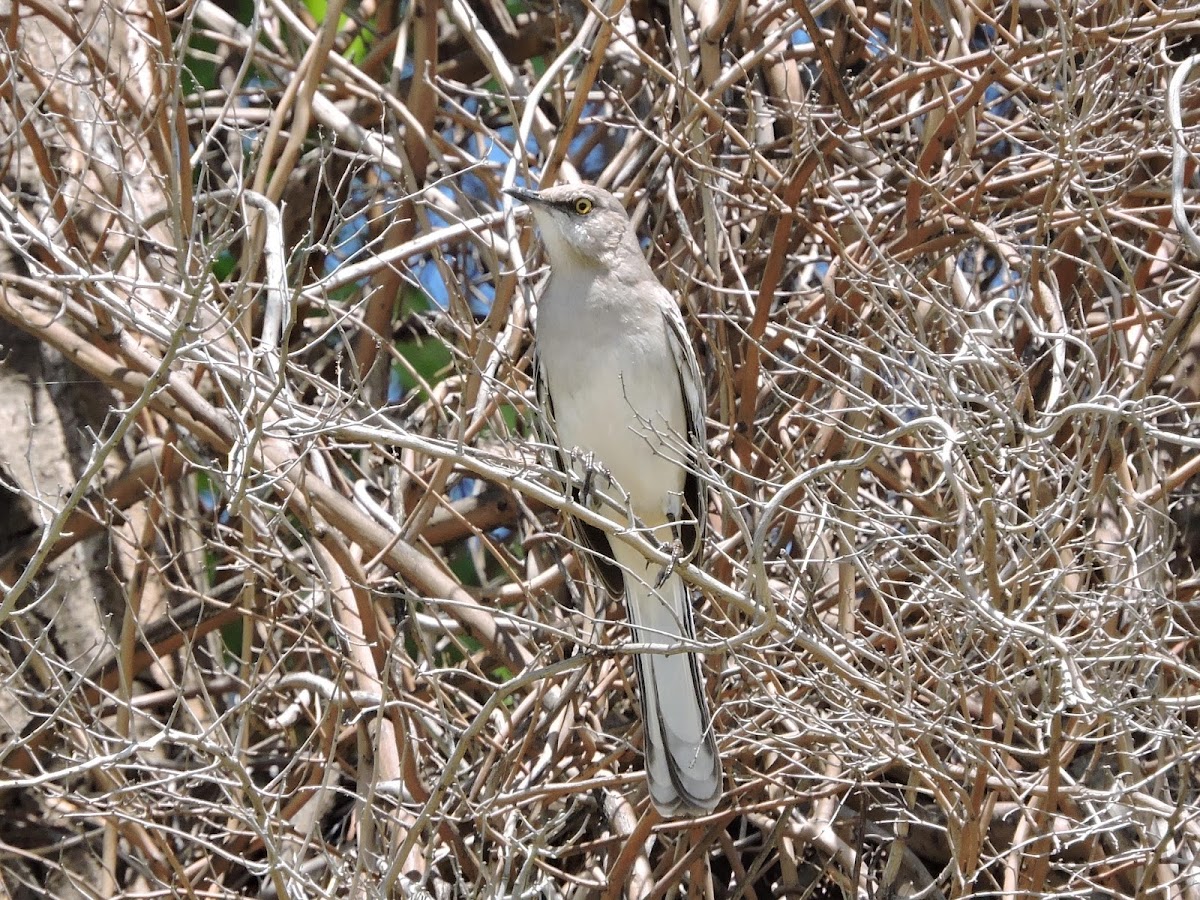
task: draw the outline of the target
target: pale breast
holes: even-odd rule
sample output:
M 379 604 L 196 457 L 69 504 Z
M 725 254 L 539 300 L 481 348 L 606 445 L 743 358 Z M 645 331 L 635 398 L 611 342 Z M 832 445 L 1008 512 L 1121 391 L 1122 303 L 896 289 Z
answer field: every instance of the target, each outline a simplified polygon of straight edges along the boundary
M 567 451 L 577 449 L 591 452 L 633 500 L 636 514 L 648 525 L 663 524 L 668 513 L 678 514 L 684 479 L 681 448 L 686 445 L 684 404 L 677 370 L 665 343 L 661 314 L 655 311 L 632 322 L 618 320 L 593 306 L 567 302 L 560 305 L 541 304 L 537 329 L 573 328 L 579 340 L 539 342 L 540 363 L 550 391 L 559 443 Z

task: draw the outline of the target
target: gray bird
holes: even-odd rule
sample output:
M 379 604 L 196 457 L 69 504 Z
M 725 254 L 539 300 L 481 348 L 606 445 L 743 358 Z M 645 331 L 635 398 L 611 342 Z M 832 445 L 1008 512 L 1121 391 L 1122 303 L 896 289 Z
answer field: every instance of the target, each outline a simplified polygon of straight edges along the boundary
M 694 462 L 704 453 L 705 417 L 701 377 L 679 308 L 644 260 L 633 225 L 615 196 L 591 186 L 556 186 L 540 192 L 506 191 L 531 206 L 549 257 L 551 273 L 539 300 L 536 327 L 538 393 L 563 465 L 571 464 L 586 478 L 585 466 L 599 464 L 626 494 L 634 515 L 660 545 L 677 546 L 686 559 L 701 549 L 706 512 L 705 492 Z M 663 816 L 700 815 L 713 810 L 721 796 L 722 771 L 697 656 L 693 653 L 635 654 L 644 718 L 646 768 L 652 802 Z M 671 646 L 696 635 L 690 598 L 682 578 L 593 526 L 575 520 L 575 532 L 609 592 L 624 596 L 637 642 Z M 610 518 L 626 519 L 626 508 L 601 510 Z M 602 502 L 591 491 L 582 499 L 597 510 Z M 578 450 L 591 459 L 582 463 Z

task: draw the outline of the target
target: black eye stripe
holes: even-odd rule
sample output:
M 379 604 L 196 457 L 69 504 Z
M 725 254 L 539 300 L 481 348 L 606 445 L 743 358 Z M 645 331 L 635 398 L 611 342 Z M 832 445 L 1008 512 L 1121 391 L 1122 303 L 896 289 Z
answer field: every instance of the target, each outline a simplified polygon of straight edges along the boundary
M 594 202 L 590 198 L 584 197 L 577 197 L 572 199 L 555 201 L 549 204 L 568 213 L 579 215 L 586 215 L 595 210 L 596 206 Z M 586 209 L 579 208 L 586 204 Z

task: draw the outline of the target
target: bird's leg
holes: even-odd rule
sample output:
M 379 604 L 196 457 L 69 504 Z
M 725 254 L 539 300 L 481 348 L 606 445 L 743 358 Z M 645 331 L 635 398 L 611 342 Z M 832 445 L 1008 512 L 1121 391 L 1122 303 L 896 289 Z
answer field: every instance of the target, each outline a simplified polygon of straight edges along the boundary
M 602 477 L 609 488 L 613 483 L 611 474 L 607 468 L 596 458 L 594 453 L 577 447 L 571 451 L 572 464 L 578 463 L 583 472 L 582 484 L 577 499 L 583 505 L 590 505 L 589 501 L 596 488 L 596 476 Z
M 673 513 L 668 513 L 667 515 L 671 528 L 672 539 L 668 541 L 659 541 L 656 533 L 652 531 L 648 533 L 651 541 L 659 550 L 668 554 L 669 560 L 660 572 L 654 585 L 655 590 L 662 588 L 674 571 L 678 562 L 684 555 L 682 543 L 679 539 L 677 530 L 674 526 L 677 520 Z
M 659 544 L 659 548 L 663 550 L 669 554 L 669 559 L 666 565 L 662 569 L 654 585 L 656 590 L 661 588 L 667 581 L 673 573 L 678 562 L 683 556 L 683 548 L 681 543 L 677 538 L 664 545 Z

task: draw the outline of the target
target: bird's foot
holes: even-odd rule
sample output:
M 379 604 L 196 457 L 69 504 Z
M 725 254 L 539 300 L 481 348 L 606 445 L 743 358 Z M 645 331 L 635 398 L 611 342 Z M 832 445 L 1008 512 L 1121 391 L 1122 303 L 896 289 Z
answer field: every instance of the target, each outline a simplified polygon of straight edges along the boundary
M 576 448 L 571 451 L 572 465 L 578 463 L 583 470 L 583 480 L 578 499 L 580 503 L 587 505 L 597 487 L 597 478 L 602 479 L 605 490 L 613 485 L 613 480 L 610 472 L 596 457 L 594 453 L 580 448 Z
M 660 548 L 669 553 L 669 561 L 662 569 L 655 583 L 654 588 L 659 589 L 666 583 L 674 571 L 678 561 L 683 557 L 683 549 L 681 544 L 677 539 Z

